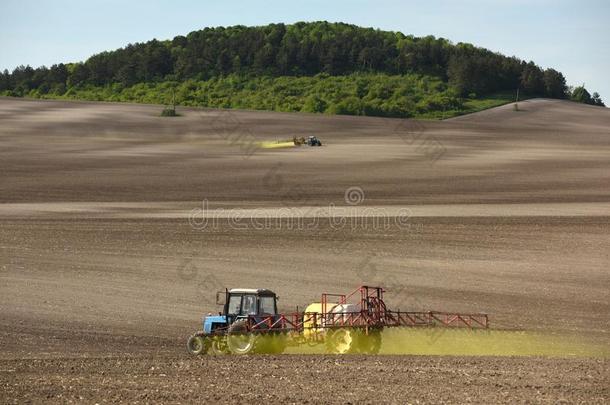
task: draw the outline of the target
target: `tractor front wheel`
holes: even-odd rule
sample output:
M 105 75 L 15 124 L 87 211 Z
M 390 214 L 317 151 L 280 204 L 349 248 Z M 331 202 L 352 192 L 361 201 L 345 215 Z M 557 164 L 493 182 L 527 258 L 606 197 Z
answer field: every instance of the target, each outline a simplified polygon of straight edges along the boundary
M 187 349 L 191 354 L 196 355 L 201 355 L 207 353 L 208 345 L 205 338 L 202 336 L 196 334 L 191 336 L 188 340 L 187 345 Z

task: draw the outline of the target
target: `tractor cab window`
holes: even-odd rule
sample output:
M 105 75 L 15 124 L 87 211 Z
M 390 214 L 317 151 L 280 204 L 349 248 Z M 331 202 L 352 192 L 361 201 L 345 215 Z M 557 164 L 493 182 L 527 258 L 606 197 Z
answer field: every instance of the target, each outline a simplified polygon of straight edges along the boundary
M 254 295 L 244 295 L 243 297 L 242 308 L 242 315 L 256 315 L 257 313 L 257 303 L 256 296 Z
M 271 296 L 261 296 L 260 299 L 260 314 L 263 315 L 275 315 L 276 313 L 275 302 L 275 297 Z
M 228 314 L 231 315 L 237 315 L 240 313 L 241 305 L 241 295 L 231 295 L 229 299 L 228 308 Z

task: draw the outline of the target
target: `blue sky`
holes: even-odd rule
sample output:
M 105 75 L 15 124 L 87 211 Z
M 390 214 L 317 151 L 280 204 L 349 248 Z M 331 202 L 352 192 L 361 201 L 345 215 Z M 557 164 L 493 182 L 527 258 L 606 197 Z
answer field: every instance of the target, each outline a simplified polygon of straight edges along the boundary
M 598 91 L 609 105 L 610 99 L 610 0 L 449 0 L 403 1 L 393 0 L 305 1 L 182 1 L 52 0 L 26 1 L 2 0 L 0 7 L 0 69 L 12 69 L 21 63 L 35 66 L 83 60 L 95 53 L 154 38 L 166 39 L 208 26 L 259 25 L 275 22 L 313 21 L 318 20 L 339 21 L 422 36 L 430 34 L 457 42 L 467 42 L 535 62 L 543 67 L 553 67 L 563 72 L 570 85 L 584 84 L 591 91 Z

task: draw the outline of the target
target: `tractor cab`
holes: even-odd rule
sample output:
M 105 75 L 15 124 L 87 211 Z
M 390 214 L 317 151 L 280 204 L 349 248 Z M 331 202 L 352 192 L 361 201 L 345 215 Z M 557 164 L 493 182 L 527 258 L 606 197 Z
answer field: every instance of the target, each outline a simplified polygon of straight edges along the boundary
M 217 293 L 216 301 L 218 305 L 223 305 L 223 313 L 215 316 L 211 315 L 204 318 L 203 323 L 203 329 L 205 333 L 209 333 L 220 327 L 225 327 L 229 326 L 239 319 L 247 318 L 251 316 L 264 318 L 265 317 L 277 315 L 277 297 L 275 293 L 266 289 L 242 289 L 236 288 Z M 222 300 L 222 295 L 224 295 L 224 303 Z
M 320 140 L 315 136 L 312 135 L 307 138 L 306 143 L 309 146 L 322 146 L 322 144 Z
M 226 299 L 224 307 L 224 313 L 227 318 L 232 320 L 228 323 L 233 323 L 236 319 L 244 318 L 250 316 L 271 316 L 277 314 L 277 297 L 272 291 L 265 289 L 231 289 L 226 292 Z

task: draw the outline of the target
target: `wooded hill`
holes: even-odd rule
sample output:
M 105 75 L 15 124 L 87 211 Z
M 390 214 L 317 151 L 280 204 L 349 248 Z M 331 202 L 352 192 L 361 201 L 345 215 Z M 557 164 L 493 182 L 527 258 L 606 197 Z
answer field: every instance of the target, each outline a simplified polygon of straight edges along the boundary
M 499 103 L 514 99 L 517 88 L 524 97 L 570 98 L 591 104 L 604 105 L 596 92 L 592 96 L 583 88 L 569 89 L 562 73 L 550 68 L 543 70 L 533 62 L 528 62 L 464 43 L 453 44 L 448 40 L 431 36 L 419 38 L 396 32 L 384 31 L 341 23 L 313 22 L 288 25 L 274 24 L 258 27 L 241 26 L 208 28 L 169 40 L 132 44 L 117 50 L 98 54 L 81 63 L 61 64 L 35 69 L 24 65 L 0 75 L 0 92 L 5 95 L 167 103 L 174 95 L 178 104 L 207 106 L 392 116 L 437 116 L 439 112 L 450 115 L 486 106 L 486 100 L 495 100 Z

